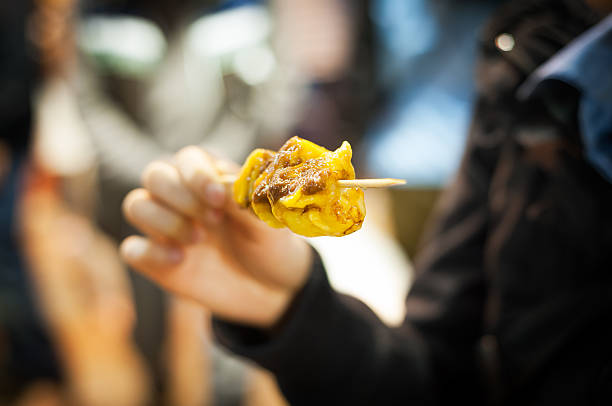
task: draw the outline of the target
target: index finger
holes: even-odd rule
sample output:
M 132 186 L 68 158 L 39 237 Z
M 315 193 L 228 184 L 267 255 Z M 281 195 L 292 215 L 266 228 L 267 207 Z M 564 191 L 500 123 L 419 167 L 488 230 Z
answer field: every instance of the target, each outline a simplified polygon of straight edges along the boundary
M 221 183 L 221 172 L 218 168 L 213 157 L 201 148 L 193 146 L 189 146 L 179 151 L 175 157 L 175 165 L 183 181 L 190 190 L 196 196 L 209 207 L 218 209 L 223 207 L 226 202 L 227 196 L 227 190 L 225 185 Z
M 240 223 L 253 227 L 266 228 L 265 223 L 260 221 L 248 210 L 243 209 L 233 200 L 230 185 L 221 184 L 222 174 L 237 173 L 240 167 L 233 162 L 216 158 L 199 147 L 190 146 L 182 149 L 176 154 L 174 162 L 182 180 L 192 192 L 196 196 L 209 207 L 223 210 Z

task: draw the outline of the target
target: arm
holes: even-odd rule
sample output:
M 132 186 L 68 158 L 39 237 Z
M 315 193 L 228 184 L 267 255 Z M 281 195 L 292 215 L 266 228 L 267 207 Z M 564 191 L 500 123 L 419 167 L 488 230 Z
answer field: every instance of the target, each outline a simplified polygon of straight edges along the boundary
M 459 176 L 443 198 L 440 216 L 431 233 L 419 263 L 420 274 L 407 301 L 407 321 L 399 328 L 388 328 L 362 303 L 332 290 L 317 258 L 310 267 L 311 255 L 306 255 L 303 241 L 283 230 L 267 228 L 249 213 L 236 208 L 232 201 L 210 200 L 203 191 L 214 184 L 215 175 L 211 160 L 196 149 L 183 150 L 175 159 L 176 168 L 159 162 L 144 172 L 145 189 L 128 194 L 124 207 L 128 218 L 150 237 L 130 237 L 121 245 L 125 260 L 166 288 L 195 300 L 209 308 L 216 317 L 216 334 L 221 341 L 232 350 L 257 362 L 275 373 L 285 394 L 293 404 L 392 404 L 398 401 L 422 404 L 438 402 L 442 397 L 475 396 L 477 383 L 474 351 L 483 320 L 484 276 L 482 272 L 482 248 L 485 239 L 487 195 L 491 169 L 495 162 L 496 148 L 478 140 L 479 131 L 475 128 Z M 202 225 L 206 236 L 192 241 L 189 236 Z M 194 174 L 206 174 L 198 182 Z M 193 224 L 184 218 L 200 219 Z M 212 207 L 226 208 L 217 213 Z
M 452 186 L 446 191 L 438 208 L 437 220 L 431 229 L 417 263 L 419 274 L 407 299 L 405 324 L 398 328 L 388 328 L 362 303 L 353 298 L 336 293 L 330 287 L 321 264 L 316 260 L 306 285 L 294 300 L 285 317 L 285 324 L 272 337 L 252 328 L 215 320 L 215 331 L 219 341 L 234 352 L 251 359 L 274 372 L 284 393 L 292 404 L 391 404 L 395 401 L 423 403 L 436 402 L 459 396 L 465 399 L 476 395 L 478 382 L 475 352 L 477 341 L 481 333 L 485 284 L 482 268 L 482 249 L 485 239 L 487 194 L 490 168 L 495 162 L 496 148 L 479 147 L 477 136 L 473 134 L 460 171 Z
M 399 401 L 403 403 L 426 404 L 430 403 L 429 377 L 430 373 L 426 355 L 427 350 L 419 336 L 405 328 L 391 329 L 385 326 L 365 304 L 351 297 L 339 294 L 331 288 L 320 260 L 316 257 L 308 281 L 292 303 L 282 326 L 273 334 L 254 328 L 215 319 L 213 326 L 216 336 L 220 343 L 239 355 L 249 358 L 274 373 L 283 393 L 292 405 L 328 405 L 344 404 L 367 405 L 374 404 L 389 405 Z

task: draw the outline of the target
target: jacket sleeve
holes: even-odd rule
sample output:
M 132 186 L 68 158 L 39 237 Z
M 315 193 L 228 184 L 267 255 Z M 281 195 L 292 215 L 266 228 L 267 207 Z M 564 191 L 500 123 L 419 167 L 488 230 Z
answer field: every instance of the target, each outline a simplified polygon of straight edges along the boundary
M 418 276 L 406 300 L 407 315 L 403 325 L 393 328 L 384 325 L 365 304 L 353 298 L 337 293 L 330 287 L 320 259 L 316 260 L 309 279 L 288 310 L 281 328 L 273 334 L 215 319 L 213 323 L 217 339 L 232 351 L 254 361 L 274 373 L 284 394 L 292 405 L 313 405 L 438 404 L 460 397 L 478 404 L 479 383 L 475 350 L 482 331 L 485 284 L 482 254 L 486 231 L 486 207 L 490 168 L 494 163 L 495 146 L 485 143 L 480 147 L 474 134 L 470 141 L 458 176 L 442 198 L 436 222 L 432 226 L 417 264 Z

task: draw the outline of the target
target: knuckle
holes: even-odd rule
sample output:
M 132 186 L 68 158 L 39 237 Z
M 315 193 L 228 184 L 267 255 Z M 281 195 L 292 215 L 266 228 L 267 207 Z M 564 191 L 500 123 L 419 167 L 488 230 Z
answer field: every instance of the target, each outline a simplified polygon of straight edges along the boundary
M 200 206 L 196 199 L 192 197 L 189 193 L 184 193 L 186 194 L 180 196 L 181 198 L 177 200 L 176 205 L 180 211 L 190 216 L 194 216 L 198 214 L 201 210 Z
M 175 218 L 169 225 L 168 234 L 171 238 L 178 241 L 183 242 L 189 243 L 192 239 L 193 231 L 191 224 L 181 218 Z
M 143 189 L 139 188 L 140 189 L 135 189 L 129 192 L 124 199 L 122 205 L 122 210 L 124 214 L 128 219 L 132 219 L 136 207 L 139 203 L 148 199 L 149 195 L 147 191 Z
M 191 190 L 197 191 L 204 187 L 204 186 L 210 182 L 210 175 L 205 171 L 201 169 L 195 169 L 192 173 L 187 182 Z
M 209 183 L 213 181 L 219 176 L 219 172 L 216 167 L 215 162 L 205 151 L 199 147 L 192 146 L 186 147 L 180 151 L 177 157 L 177 167 L 180 177 L 189 190 L 197 196 L 201 196 L 202 191 Z
M 209 181 L 209 177 L 207 173 L 199 168 L 194 168 L 194 169 L 181 173 L 181 177 L 187 189 L 193 192 L 196 192 L 205 186 Z
M 178 151 L 177 156 L 179 159 L 183 157 L 190 156 L 205 156 L 204 150 L 203 149 L 199 147 L 194 145 L 190 145 L 182 148 Z
M 154 161 L 148 165 L 143 173 L 141 181 L 145 188 L 151 191 L 164 189 L 163 185 L 171 182 L 173 168 L 169 164 L 159 161 Z
M 142 173 L 141 178 L 141 182 L 144 186 L 148 188 L 148 187 L 160 174 L 163 170 L 163 163 L 158 161 L 153 161 L 146 166 Z

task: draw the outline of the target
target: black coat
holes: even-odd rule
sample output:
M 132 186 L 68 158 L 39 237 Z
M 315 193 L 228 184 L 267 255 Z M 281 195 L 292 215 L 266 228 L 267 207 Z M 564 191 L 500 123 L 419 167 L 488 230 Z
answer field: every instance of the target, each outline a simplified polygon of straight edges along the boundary
M 306 285 L 294 301 L 279 332 L 270 337 L 260 331 L 216 320 L 216 335 L 223 344 L 274 372 L 287 399 L 294 405 L 482 404 L 543 405 L 612 404 L 612 186 L 585 160 L 577 120 L 578 92 L 564 85 L 552 86 L 544 96 L 519 102 L 515 92 L 532 71 L 597 20 L 582 3 L 575 1 L 513 1 L 499 11 L 482 34 L 477 73 L 479 96 L 463 162 L 454 182 L 444 193 L 416 264 L 418 275 L 406 300 L 407 316 L 400 328 L 387 328 L 363 303 L 332 290 L 318 261 Z M 506 52 L 495 48 L 495 37 L 508 32 L 515 38 L 515 48 Z

